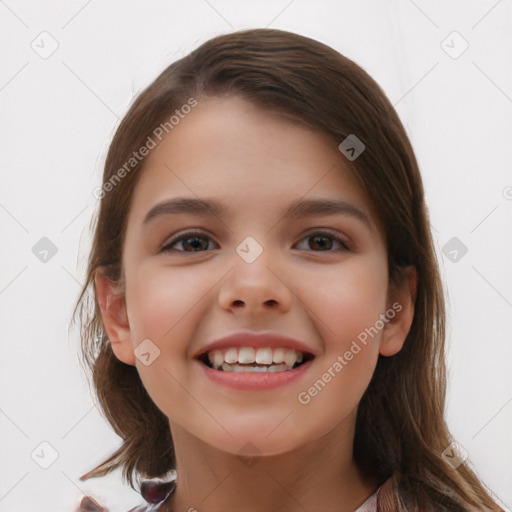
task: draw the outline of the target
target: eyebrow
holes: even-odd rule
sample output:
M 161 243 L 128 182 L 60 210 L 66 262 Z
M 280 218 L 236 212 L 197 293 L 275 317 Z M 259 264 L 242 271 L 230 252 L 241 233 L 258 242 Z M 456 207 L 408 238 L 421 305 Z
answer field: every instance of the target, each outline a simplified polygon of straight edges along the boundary
M 359 208 L 341 199 L 325 199 L 299 199 L 293 202 L 282 215 L 281 218 L 288 219 L 298 219 L 314 215 L 343 215 L 351 217 L 364 223 L 369 227 L 371 226 L 368 216 Z M 159 203 L 150 209 L 144 218 L 143 225 L 147 225 L 158 217 L 171 215 L 186 214 L 204 215 L 213 214 L 219 217 L 227 217 L 229 213 L 228 208 L 222 203 L 213 199 L 202 199 L 190 197 L 178 197 Z

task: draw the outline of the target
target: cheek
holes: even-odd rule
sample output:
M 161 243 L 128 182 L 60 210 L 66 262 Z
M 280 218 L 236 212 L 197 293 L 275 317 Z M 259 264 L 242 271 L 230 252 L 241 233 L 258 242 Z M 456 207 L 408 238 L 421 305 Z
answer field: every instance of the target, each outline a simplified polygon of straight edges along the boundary
M 315 285 L 311 287 L 311 309 L 316 313 L 324 340 L 330 340 L 329 346 L 324 347 L 329 351 L 334 348 L 344 350 L 361 333 L 375 324 L 380 314 L 385 312 L 387 288 L 387 267 L 381 258 L 353 258 L 341 266 L 338 272 L 329 272 L 315 279 Z
M 186 405 L 189 398 L 178 382 L 185 382 L 184 363 L 188 355 L 188 341 L 193 338 L 197 324 L 196 317 L 201 310 L 201 300 L 212 286 L 205 279 L 201 280 L 199 275 L 187 269 L 165 268 L 143 263 L 137 266 L 137 271 L 130 274 L 126 284 L 128 319 L 134 348 L 144 340 L 149 339 L 153 345 L 149 345 L 151 357 L 149 365 L 136 358 L 136 367 L 145 388 L 158 408 L 166 415 L 172 410 L 187 410 Z
M 373 376 L 379 353 L 379 341 L 383 331 L 372 330 L 385 309 L 387 288 L 387 268 L 380 259 L 355 259 L 345 265 L 339 272 L 326 274 L 325 279 L 317 279 L 316 293 L 311 294 L 311 306 L 314 312 L 318 314 L 316 324 L 323 341 L 323 350 L 317 362 L 318 366 L 301 390 L 297 398 L 299 403 L 309 412 L 304 418 L 307 428 L 316 431 L 319 435 L 355 410 Z M 318 422 L 319 417 L 323 417 L 323 423 Z
M 150 338 L 162 349 L 176 353 L 181 352 L 185 353 L 186 344 L 178 341 L 184 339 L 184 330 L 191 325 L 190 318 L 194 316 L 194 311 L 211 287 L 209 280 L 202 279 L 199 272 L 181 268 L 165 268 L 141 264 L 138 268 L 136 273 L 131 273 L 131 279 L 127 284 L 128 310 L 130 326 L 135 345 L 145 338 Z M 175 343 L 168 342 L 175 339 Z

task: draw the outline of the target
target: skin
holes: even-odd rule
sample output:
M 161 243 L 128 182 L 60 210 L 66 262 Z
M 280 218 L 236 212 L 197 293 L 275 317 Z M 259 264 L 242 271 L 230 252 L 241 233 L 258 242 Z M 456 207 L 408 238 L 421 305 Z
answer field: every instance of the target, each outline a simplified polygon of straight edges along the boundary
M 135 365 L 146 389 L 160 410 L 168 417 L 177 457 L 178 486 L 171 502 L 172 510 L 187 510 L 194 506 L 199 512 L 283 510 L 292 512 L 304 510 L 354 512 L 382 483 L 364 476 L 355 465 L 352 456 L 357 406 L 370 381 L 379 355 L 392 356 L 401 349 L 413 319 L 416 276 L 411 267 L 400 286 L 389 285 L 386 244 L 369 200 L 350 173 L 348 163 L 335 144 L 320 133 L 260 109 L 237 97 L 203 99 L 148 155 L 130 207 L 123 257 L 125 288 L 117 286 L 97 274 L 96 287 L 104 325 L 116 357 L 127 364 Z M 214 339 L 242 330 L 278 332 L 304 341 L 316 355 L 306 376 L 278 390 L 237 391 L 211 382 L 191 355 Z M 306 391 L 348 349 L 359 334 L 378 320 L 396 301 L 403 307 L 306 406 L 298 402 L 298 393 Z M 160 216 L 147 226 L 142 225 L 145 215 L 157 202 L 181 196 L 218 199 L 226 204 L 230 214 L 223 218 L 185 214 Z M 302 198 L 336 198 L 345 200 L 367 214 L 368 224 L 347 215 L 313 215 L 300 219 L 284 220 L 281 213 L 292 201 Z M 198 244 L 203 250 L 193 253 L 193 238 L 174 244 L 174 250 L 160 251 L 177 231 L 192 228 L 207 237 Z M 249 265 L 234 249 L 249 235 L 261 245 L 263 253 Z M 134 349 L 148 337 L 161 353 L 148 367 L 134 355 Z M 313 236 L 321 228 L 348 241 L 349 249 L 330 237 L 324 250 Z M 241 452 L 259 456 L 249 461 L 238 456 Z M 256 447 L 249 453 L 246 444 Z

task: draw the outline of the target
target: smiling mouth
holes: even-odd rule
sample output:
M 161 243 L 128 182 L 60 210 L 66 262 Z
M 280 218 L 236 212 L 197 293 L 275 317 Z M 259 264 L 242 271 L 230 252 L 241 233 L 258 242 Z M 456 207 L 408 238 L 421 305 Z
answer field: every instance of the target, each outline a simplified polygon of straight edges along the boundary
M 314 357 L 313 355 L 282 347 L 272 348 L 268 347 L 262 348 L 249 347 L 232 347 L 225 349 L 219 349 L 201 354 L 198 358 L 202 363 L 212 369 L 225 372 L 281 372 L 293 370 L 297 368 Z

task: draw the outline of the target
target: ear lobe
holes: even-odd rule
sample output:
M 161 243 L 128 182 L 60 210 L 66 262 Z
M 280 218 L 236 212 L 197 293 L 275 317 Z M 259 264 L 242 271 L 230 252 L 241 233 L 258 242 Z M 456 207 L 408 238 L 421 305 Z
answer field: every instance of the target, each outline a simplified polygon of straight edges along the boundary
M 102 322 L 108 338 L 111 343 L 112 349 L 116 357 L 123 363 L 135 366 L 135 359 L 129 324 L 126 309 L 125 293 L 121 286 L 109 279 L 98 269 L 94 277 L 96 295 L 100 308 Z
M 403 268 L 404 274 L 401 284 L 390 287 L 391 292 L 389 297 L 388 312 L 394 311 L 394 316 L 388 315 L 389 321 L 385 324 L 381 341 L 379 353 L 384 356 L 393 356 L 401 350 L 411 327 L 414 316 L 414 307 L 416 299 L 417 289 L 417 272 L 415 266 L 411 266 Z

